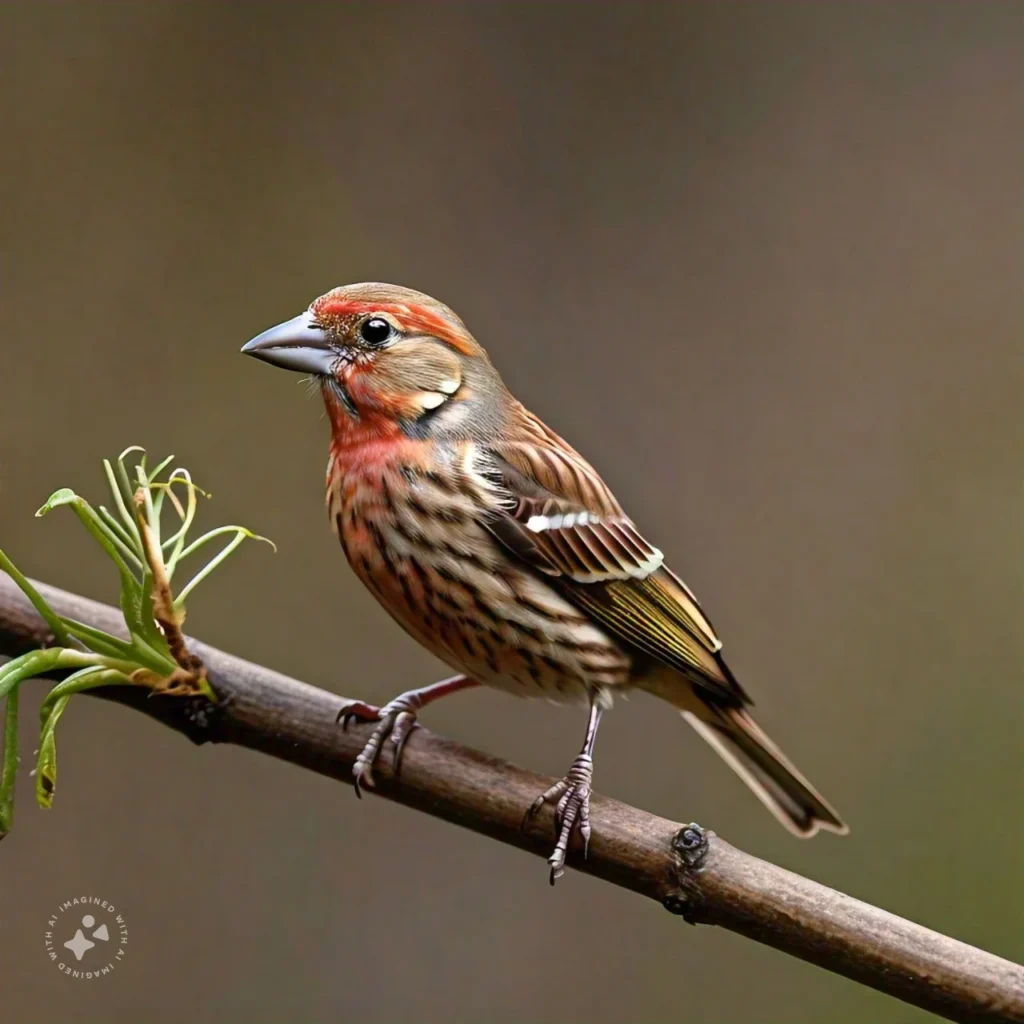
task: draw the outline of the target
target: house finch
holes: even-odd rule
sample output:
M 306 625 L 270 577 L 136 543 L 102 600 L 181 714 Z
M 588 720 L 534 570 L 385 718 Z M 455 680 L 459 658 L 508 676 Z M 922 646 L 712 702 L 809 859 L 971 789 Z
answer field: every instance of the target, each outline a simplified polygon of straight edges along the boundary
M 314 301 L 308 311 L 255 337 L 242 351 L 277 366 L 311 374 L 320 385 L 332 431 L 326 480 L 328 510 L 352 569 L 383 606 L 414 638 L 461 674 L 441 683 L 404 693 L 379 709 L 356 701 L 342 709 L 345 723 L 354 717 L 378 723 L 354 768 L 356 786 L 373 785 L 372 768 L 385 742 L 393 744 L 395 765 L 422 706 L 458 690 L 485 683 L 514 694 L 583 703 L 589 710 L 585 742 L 566 777 L 536 799 L 524 823 L 546 802 L 555 804 L 557 843 L 549 860 L 552 882 L 562 874 L 571 833 L 577 827 L 587 848 L 594 745 L 599 722 L 614 694 L 637 686 L 672 704 L 792 833 L 810 837 L 820 828 L 846 833 L 840 817 L 748 715 L 749 698 L 722 659 L 720 641 L 691 591 L 663 562 L 663 554 L 643 537 L 591 465 L 509 393 L 486 353 L 451 309 L 425 294 L 394 285 L 365 283 L 336 288 Z

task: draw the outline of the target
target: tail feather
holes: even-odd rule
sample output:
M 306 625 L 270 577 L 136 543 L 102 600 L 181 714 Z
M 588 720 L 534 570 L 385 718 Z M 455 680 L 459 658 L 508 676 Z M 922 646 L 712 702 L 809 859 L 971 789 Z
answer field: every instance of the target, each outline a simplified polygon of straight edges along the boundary
M 737 773 L 754 793 L 789 831 L 801 837 L 812 837 L 820 828 L 840 834 L 845 834 L 850 830 L 833 809 L 789 760 L 746 711 L 736 708 L 722 708 L 703 704 L 700 714 L 692 710 L 682 710 L 682 716 Z

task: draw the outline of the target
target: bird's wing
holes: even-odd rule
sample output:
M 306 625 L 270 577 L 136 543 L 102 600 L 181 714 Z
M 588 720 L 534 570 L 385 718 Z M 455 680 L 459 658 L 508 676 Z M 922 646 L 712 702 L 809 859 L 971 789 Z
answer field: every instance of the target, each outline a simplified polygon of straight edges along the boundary
M 503 495 L 503 508 L 486 523 L 500 543 L 533 568 L 546 575 L 563 595 L 613 634 L 651 657 L 678 670 L 714 696 L 731 704 L 748 703 L 748 699 L 717 653 L 722 648 L 712 626 L 686 585 L 663 565 L 663 554 L 644 539 L 594 469 L 575 451 L 528 412 L 526 426 L 517 440 L 492 444 L 487 448 L 490 475 Z

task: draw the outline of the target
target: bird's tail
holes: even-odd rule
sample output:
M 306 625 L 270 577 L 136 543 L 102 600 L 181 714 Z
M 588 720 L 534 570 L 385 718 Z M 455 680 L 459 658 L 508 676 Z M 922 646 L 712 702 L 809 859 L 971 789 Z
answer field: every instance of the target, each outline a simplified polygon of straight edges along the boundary
M 754 793 L 789 831 L 801 837 L 811 837 L 821 828 L 844 835 L 850 830 L 836 812 L 789 760 L 745 710 L 739 708 L 715 706 L 701 701 L 687 701 L 687 708 L 681 711 L 682 716 L 717 752 L 736 772 Z

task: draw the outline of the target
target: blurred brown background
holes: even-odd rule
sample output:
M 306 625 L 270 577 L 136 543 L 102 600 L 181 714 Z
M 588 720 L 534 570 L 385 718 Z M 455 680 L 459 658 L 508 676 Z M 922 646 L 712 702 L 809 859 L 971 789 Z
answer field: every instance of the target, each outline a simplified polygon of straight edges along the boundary
M 102 497 L 99 460 L 133 442 L 178 455 L 216 495 L 205 522 L 244 522 L 280 545 L 246 549 L 190 603 L 189 629 L 210 642 L 324 686 L 377 701 L 446 671 L 395 627 L 348 571 L 322 513 L 326 425 L 295 379 L 238 356 L 240 344 L 335 284 L 376 278 L 421 288 L 453 304 L 486 345 L 515 393 L 594 459 L 642 527 L 703 598 L 766 726 L 853 824 L 849 839 L 791 840 L 673 713 L 644 697 L 619 706 L 601 731 L 597 788 L 675 819 L 701 821 L 750 851 L 1008 957 L 1022 957 L 1020 612 L 1020 284 L 1024 9 L 1018 4 L 199 4 L 9 3 L 2 6 L 4 263 L 0 389 L 0 541 L 27 572 L 97 598 L 113 599 L 117 581 L 69 514 L 34 520 L 31 512 L 60 484 Z M 925 1015 L 729 933 L 687 928 L 654 905 L 574 873 L 550 891 L 542 862 L 244 750 L 198 748 L 119 707 L 75 700 L 61 726 L 61 793 L 51 814 L 35 810 L 26 776 L 15 831 L 0 849 L 0 959 L 5 1011 L 11 1019 L 155 1022 L 421 1020 L 907 1022 Z M 549 773 L 561 775 L 580 743 L 583 714 L 484 692 L 456 697 L 426 714 L 430 728 Z M 83 892 L 118 903 L 131 927 L 128 957 L 113 976 L 92 984 L 61 977 L 43 955 L 44 922 L 56 903 Z M 26 754 L 34 748 L 34 696 L 23 721 Z

